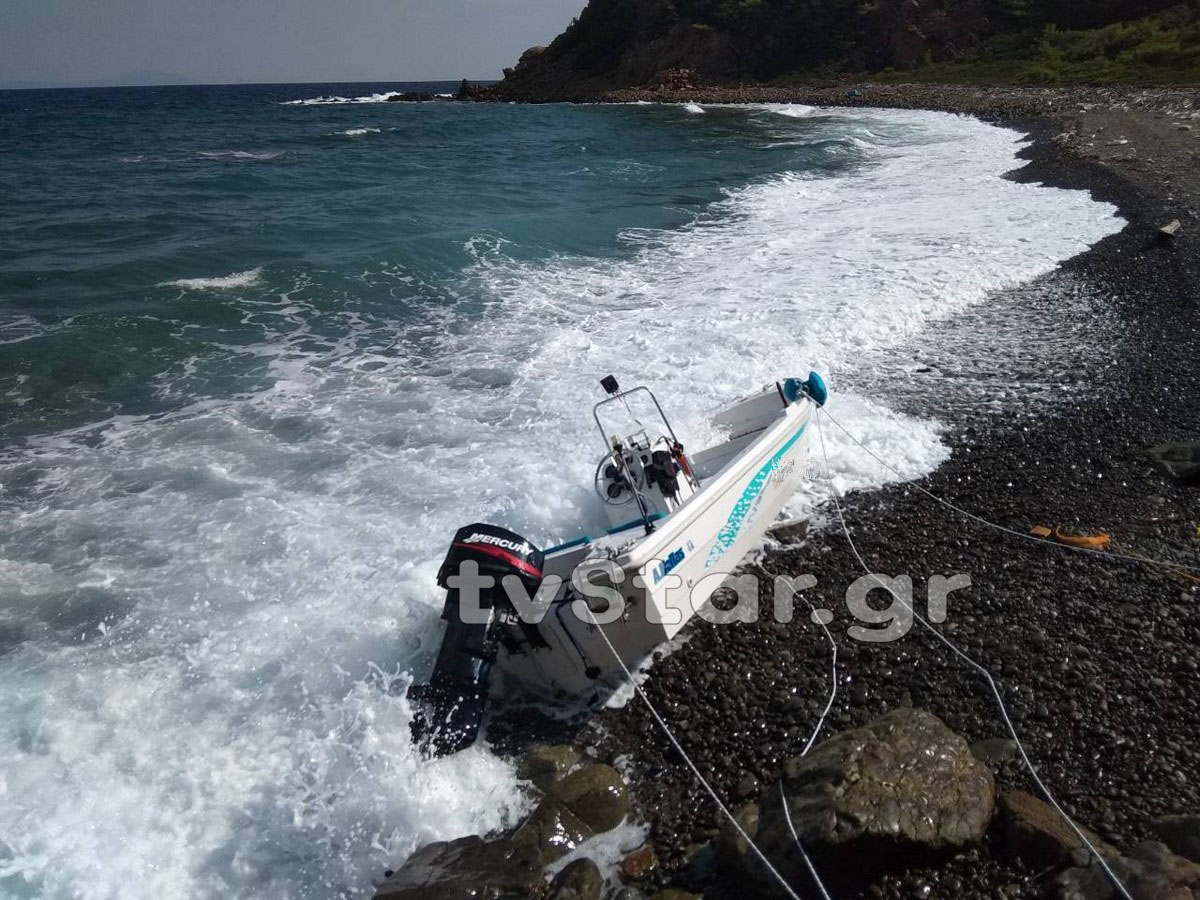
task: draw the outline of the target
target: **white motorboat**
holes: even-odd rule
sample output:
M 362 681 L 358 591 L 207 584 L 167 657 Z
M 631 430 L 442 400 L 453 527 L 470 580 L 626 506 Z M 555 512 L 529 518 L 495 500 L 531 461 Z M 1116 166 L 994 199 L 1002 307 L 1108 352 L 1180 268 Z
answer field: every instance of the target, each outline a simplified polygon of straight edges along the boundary
M 612 526 L 599 536 L 583 536 L 543 551 L 510 530 L 477 523 L 458 530 L 437 580 L 448 592 L 443 616 L 448 626 L 430 681 L 409 691 L 418 708 L 413 732 L 437 754 L 452 753 L 475 742 L 493 677 L 500 677 L 535 695 L 552 700 L 591 699 L 616 689 L 657 647 L 673 638 L 760 541 L 806 475 L 810 421 L 828 393 L 820 376 L 812 372 L 806 380 L 790 378 L 768 386 L 714 415 L 711 422 L 724 439 L 699 453 L 687 454 L 656 397 L 645 386 L 622 392 L 611 376 L 601 381 L 609 396 L 593 409 L 605 450 L 596 469 L 595 486 Z M 660 422 L 616 433 L 604 421 L 636 398 L 648 399 Z

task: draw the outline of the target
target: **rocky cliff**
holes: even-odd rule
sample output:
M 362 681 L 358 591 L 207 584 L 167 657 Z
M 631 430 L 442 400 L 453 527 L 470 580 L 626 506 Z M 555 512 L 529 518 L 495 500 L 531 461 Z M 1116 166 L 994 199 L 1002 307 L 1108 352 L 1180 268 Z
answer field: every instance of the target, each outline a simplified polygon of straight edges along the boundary
M 530 48 L 494 91 L 501 99 L 550 100 L 595 97 L 610 90 L 684 80 L 705 84 L 770 80 L 790 75 L 804 77 L 885 72 L 938 74 L 940 67 L 969 64 L 981 75 L 1044 83 L 1090 81 L 1187 81 L 1200 72 L 1200 2 L 1196 0 L 1098 0 L 1084 4 L 1060 0 L 749 0 L 591 0 L 583 11 L 548 47 Z

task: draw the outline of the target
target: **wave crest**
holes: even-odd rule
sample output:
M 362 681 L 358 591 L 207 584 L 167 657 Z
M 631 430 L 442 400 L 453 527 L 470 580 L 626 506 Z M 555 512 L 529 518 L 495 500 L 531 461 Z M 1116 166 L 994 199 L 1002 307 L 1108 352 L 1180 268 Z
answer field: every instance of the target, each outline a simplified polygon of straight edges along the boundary
M 262 266 L 253 269 L 221 277 L 180 279 L 161 283 L 160 287 L 178 287 L 188 290 L 231 290 L 255 285 L 260 280 L 263 270 Z

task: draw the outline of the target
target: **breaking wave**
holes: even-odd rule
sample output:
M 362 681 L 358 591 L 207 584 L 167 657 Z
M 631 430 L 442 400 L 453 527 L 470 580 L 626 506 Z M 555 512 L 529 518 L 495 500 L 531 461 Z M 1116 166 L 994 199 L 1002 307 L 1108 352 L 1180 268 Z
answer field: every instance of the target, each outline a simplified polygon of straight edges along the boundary
M 165 287 L 176 287 L 196 291 L 226 291 L 253 286 L 259 283 L 263 272 L 263 267 L 253 269 L 220 277 L 204 278 L 186 278 L 165 282 L 159 285 Z
M 402 96 L 403 92 L 397 91 L 392 91 L 357 97 L 327 96 L 284 101 L 282 105 L 314 106 L 321 105 L 382 103 L 390 101 L 394 98 Z

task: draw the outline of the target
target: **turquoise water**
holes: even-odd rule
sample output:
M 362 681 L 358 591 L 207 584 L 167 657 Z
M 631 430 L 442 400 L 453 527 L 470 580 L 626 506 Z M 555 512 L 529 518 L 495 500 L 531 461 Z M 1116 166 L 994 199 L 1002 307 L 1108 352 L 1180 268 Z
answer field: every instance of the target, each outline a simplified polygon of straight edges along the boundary
M 898 413 L 852 389 L 866 368 L 895 348 L 938 341 L 939 324 L 999 289 L 1035 277 L 1122 226 L 1113 208 L 1083 194 L 1003 181 L 1020 148 L 1020 134 L 947 114 L 776 106 L 530 106 L 381 102 L 393 84 L 0 92 L 0 898 L 357 898 L 419 843 L 490 831 L 514 820 L 525 803 L 511 766 L 482 743 L 450 759 L 423 761 L 410 743 L 406 685 L 427 673 L 441 634 L 435 572 L 456 527 L 477 520 L 510 526 L 544 547 L 602 525 L 591 483 L 598 447 L 589 415 L 603 374 L 654 388 L 690 448 L 712 439 L 707 414 L 764 383 L 815 368 L 828 377 L 839 419 L 907 476 L 929 471 L 947 455 L 937 420 Z M 878 466 L 831 435 L 832 476 L 845 489 L 879 484 Z M 959 353 L 987 355 L 997 336 L 983 332 Z M 812 487 L 793 501 L 793 513 L 820 497 Z
M 12 338 L 0 346 L 0 442 L 117 415 L 166 410 L 182 400 L 263 387 L 263 369 L 236 349 L 269 336 L 272 321 L 246 312 L 244 296 L 270 297 L 282 292 L 311 307 L 315 341 L 336 339 L 348 315 L 394 324 L 420 323 L 426 309 L 481 303 L 456 289 L 454 276 L 498 246 L 513 260 L 540 260 L 562 253 L 607 256 L 631 252 L 619 236 L 627 228 L 676 228 L 686 223 L 728 188 L 791 168 L 832 172 L 854 165 L 861 155 L 844 136 L 798 145 L 788 120 L 767 123 L 746 114 L 713 115 L 682 129 L 677 108 L 483 106 L 447 103 L 281 105 L 287 100 L 331 94 L 370 96 L 388 86 L 348 85 L 0 92 L 0 147 L 5 214 L 0 223 L 0 325 Z M 175 281 L 262 270 L 251 290 L 234 299 L 228 291 L 199 296 Z

